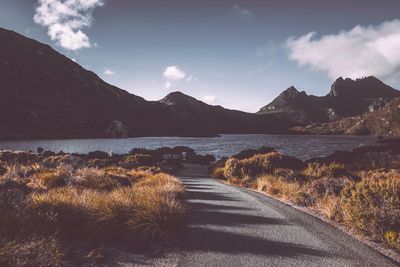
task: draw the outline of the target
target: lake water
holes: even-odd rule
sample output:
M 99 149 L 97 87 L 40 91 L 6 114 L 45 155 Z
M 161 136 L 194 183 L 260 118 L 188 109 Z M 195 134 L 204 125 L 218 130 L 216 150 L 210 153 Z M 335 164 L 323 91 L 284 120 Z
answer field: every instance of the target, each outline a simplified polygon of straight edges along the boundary
M 151 137 L 120 139 L 85 139 L 63 140 L 38 140 L 16 141 L 0 141 L 0 149 L 13 150 L 28 150 L 35 151 L 39 147 L 56 152 L 62 151 L 70 153 L 86 153 L 97 150 L 116 153 L 127 153 L 133 148 L 145 148 L 152 149 L 160 147 L 189 146 L 194 149 L 197 153 L 206 154 L 211 154 L 218 158 L 235 154 L 245 149 L 254 148 L 258 148 L 262 146 L 270 146 L 283 153 L 303 159 L 308 159 L 314 157 L 325 156 L 337 150 L 349 150 L 364 145 L 376 144 L 377 140 L 376 137 L 362 136 L 310 136 L 276 135 L 256 134 L 258 135 L 223 135 L 219 137 L 196 138 L 186 137 Z

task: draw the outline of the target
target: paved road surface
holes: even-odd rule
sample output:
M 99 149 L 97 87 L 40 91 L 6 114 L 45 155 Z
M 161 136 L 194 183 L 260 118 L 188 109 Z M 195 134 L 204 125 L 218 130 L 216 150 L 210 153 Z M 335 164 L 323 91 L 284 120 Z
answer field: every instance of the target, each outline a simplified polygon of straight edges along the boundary
M 188 200 L 192 208 L 188 218 L 188 226 L 183 236 L 180 247 L 179 266 L 216 266 L 220 267 L 243 266 L 378 266 L 397 266 L 395 263 L 331 226 L 319 220 L 263 195 L 255 192 L 222 184 L 218 181 L 206 177 L 206 168 L 191 165 L 178 174 L 186 185 L 188 192 Z

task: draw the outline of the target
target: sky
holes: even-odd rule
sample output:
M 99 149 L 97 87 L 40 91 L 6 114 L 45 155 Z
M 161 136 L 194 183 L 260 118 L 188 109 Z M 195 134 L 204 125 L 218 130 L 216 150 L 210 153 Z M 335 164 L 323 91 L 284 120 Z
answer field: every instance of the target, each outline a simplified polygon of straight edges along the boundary
M 148 100 L 158 100 L 173 91 L 180 91 L 210 104 L 251 112 L 255 112 L 291 85 L 310 94 L 319 95 L 327 94 L 333 81 L 340 76 L 354 78 L 374 75 L 395 88 L 400 88 L 400 0 L 394 0 L 251 0 L 51 0 L 0 0 L 0 27 L 10 29 L 49 45 L 86 68 L 95 72 L 104 80 Z

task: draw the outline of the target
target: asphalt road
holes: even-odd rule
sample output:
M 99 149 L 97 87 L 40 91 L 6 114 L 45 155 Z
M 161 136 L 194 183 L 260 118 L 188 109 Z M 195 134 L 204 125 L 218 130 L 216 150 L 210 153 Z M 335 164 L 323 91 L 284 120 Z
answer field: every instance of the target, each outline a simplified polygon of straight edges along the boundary
M 180 245 L 178 266 L 216 266 L 220 267 L 241 266 L 378 266 L 398 266 L 397 264 L 328 224 L 259 193 L 227 185 L 213 179 L 206 178 L 206 167 L 188 166 L 179 175 L 186 186 L 188 193 L 187 197 L 191 207 L 187 222 L 187 227 L 184 231 Z

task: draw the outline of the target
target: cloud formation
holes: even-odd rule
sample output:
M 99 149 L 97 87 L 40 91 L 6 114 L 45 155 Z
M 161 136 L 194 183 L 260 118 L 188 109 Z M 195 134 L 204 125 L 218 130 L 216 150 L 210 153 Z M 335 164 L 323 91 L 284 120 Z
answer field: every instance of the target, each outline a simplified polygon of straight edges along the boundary
M 185 79 L 185 77 L 187 77 L 186 73 L 177 66 L 173 65 L 172 66 L 168 66 L 163 73 L 163 77 L 166 79 L 165 88 L 169 89 L 170 88 L 172 87 L 173 83 Z M 191 75 L 189 75 L 188 78 L 191 78 L 188 80 L 192 80 Z
M 356 78 L 372 75 L 395 82 L 400 82 L 400 20 L 387 21 L 377 26 L 368 26 L 364 27 L 359 25 L 348 31 L 341 31 L 337 34 L 325 35 L 318 38 L 314 31 L 298 38 L 290 38 L 285 42 L 289 50 L 289 58 L 297 63 L 301 66 L 308 66 L 312 69 L 325 72 L 331 79 L 335 79 L 340 76 Z
M 38 5 L 35 10 L 34 20 L 36 23 L 48 28 L 48 34 L 52 41 L 56 41 L 61 46 L 66 49 L 73 50 L 84 48 L 88 48 L 92 46 L 88 36 L 81 30 L 84 28 L 90 27 L 93 20 L 92 17 L 92 13 L 95 8 L 103 5 L 103 0 L 38 0 Z
M 163 74 L 164 78 L 165 78 L 170 81 L 177 81 L 185 78 L 186 76 L 185 72 L 178 68 L 180 67 L 177 66 L 168 66 L 165 70 Z
M 116 74 L 116 72 L 112 70 L 106 68 L 104 72 L 105 75 L 111 76 Z
M 243 19 L 249 20 L 253 20 L 254 18 L 254 13 L 249 10 L 238 5 L 239 4 L 234 4 L 232 7 L 231 12 L 237 17 Z

